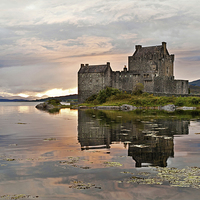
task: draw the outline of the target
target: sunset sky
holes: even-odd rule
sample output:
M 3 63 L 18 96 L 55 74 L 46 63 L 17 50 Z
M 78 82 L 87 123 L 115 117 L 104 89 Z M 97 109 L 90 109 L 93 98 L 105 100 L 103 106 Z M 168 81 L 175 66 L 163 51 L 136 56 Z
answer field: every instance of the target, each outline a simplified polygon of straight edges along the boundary
M 0 0 L 0 98 L 16 98 L 16 96 L 26 97 L 35 99 L 47 96 L 57 96 L 77 93 L 77 74 L 81 63 L 98 64 L 103 64 L 109 61 L 113 70 L 122 70 L 123 66 L 127 64 L 128 56 L 132 55 L 135 50 L 135 45 L 140 44 L 144 46 L 160 45 L 163 41 L 167 42 L 167 47 L 170 53 L 175 55 L 175 79 L 185 79 L 192 81 L 200 78 L 200 4 L 199 0 L 153 0 L 91 0 Z

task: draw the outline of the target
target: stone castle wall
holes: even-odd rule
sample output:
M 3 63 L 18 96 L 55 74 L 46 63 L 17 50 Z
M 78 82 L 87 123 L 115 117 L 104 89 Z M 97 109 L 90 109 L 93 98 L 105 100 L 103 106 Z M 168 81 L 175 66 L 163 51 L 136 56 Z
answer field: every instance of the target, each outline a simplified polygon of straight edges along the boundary
M 133 91 L 133 89 L 137 83 L 141 82 L 140 75 L 134 74 L 130 72 L 121 71 L 123 72 L 121 72 L 117 71 L 112 73 L 112 87 L 115 88 L 116 88 L 122 91 L 131 92 Z
M 154 88 L 153 92 L 158 93 L 175 94 L 188 94 L 188 81 L 186 80 L 174 80 L 174 77 L 155 77 L 154 80 Z
M 78 73 L 78 102 L 84 102 L 86 99 L 94 94 L 96 94 L 101 90 L 106 89 L 106 87 L 112 87 L 112 71 L 110 67 L 109 66 L 105 72 L 86 73 Z
M 125 71 L 118 72 L 120 71 L 113 72 L 110 70 L 108 70 L 104 73 L 87 73 L 79 74 L 78 77 L 78 86 L 79 102 L 83 102 L 89 97 L 94 94 L 96 94 L 101 90 L 106 89 L 106 87 L 112 87 L 126 92 L 131 93 L 135 87 L 137 83 L 142 83 L 144 86 L 144 92 L 156 93 L 175 94 L 188 94 L 188 81 L 186 80 L 174 80 L 174 77 L 147 77 L 145 78 L 138 74 L 136 74 L 132 72 L 123 72 Z

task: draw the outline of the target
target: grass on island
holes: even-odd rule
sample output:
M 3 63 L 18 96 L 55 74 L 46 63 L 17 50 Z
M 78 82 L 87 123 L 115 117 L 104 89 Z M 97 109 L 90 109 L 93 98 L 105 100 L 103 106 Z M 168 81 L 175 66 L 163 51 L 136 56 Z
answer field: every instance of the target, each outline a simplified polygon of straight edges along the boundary
M 61 104 L 59 99 L 52 98 L 52 99 L 47 100 L 46 103 L 55 106 L 53 108 L 49 109 L 48 108 L 48 112 L 53 114 L 58 113 L 59 113 L 60 109 L 65 108 L 70 108 L 70 105 L 63 105 Z
M 120 106 L 124 104 L 127 104 L 139 107 L 140 106 L 144 107 L 148 107 L 163 106 L 169 104 L 173 104 L 176 106 L 182 106 L 195 107 L 200 108 L 200 97 L 193 97 L 195 96 L 187 97 L 178 97 L 170 96 L 172 97 L 160 96 L 154 96 L 153 94 L 143 93 L 141 89 L 137 89 L 132 92 L 132 94 L 120 91 L 120 90 L 112 88 L 106 88 L 105 90 L 101 90 L 97 95 L 93 95 L 86 100 L 85 103 L 81 104 L 83 106 L 90 106 L 88 107 L 97 106 Z
M 49 100 L 48 99 L 47 103 L 52 105 L 56 107 L 54 108 L 70 108 L 70 105 L 63 105 L 61 104 L 59 99 L 55 99 L 53 98 Z

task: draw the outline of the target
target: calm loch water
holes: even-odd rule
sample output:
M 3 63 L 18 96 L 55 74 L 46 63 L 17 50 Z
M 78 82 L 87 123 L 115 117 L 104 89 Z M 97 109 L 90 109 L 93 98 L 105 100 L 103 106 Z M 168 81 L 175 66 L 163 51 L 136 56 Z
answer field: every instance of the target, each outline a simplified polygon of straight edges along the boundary
M 198 119 L 198 113 L 173 115 L 145 111 L 129 112 L 112 111 L 78 110 L 62 109 L 59 113 L 53 114 L 38 110 L 35 107 L 36 103 L 0 103 L 0 199 L 9 199 L 16 198 L 20 199 L 20 195 L 25 199 L 132 199 L 136 200 L 153 199 L 180 199 L 184 200 L 192 199 L 194 200 L 199 199 L 200 191 L 200 133 L 200 115 Z

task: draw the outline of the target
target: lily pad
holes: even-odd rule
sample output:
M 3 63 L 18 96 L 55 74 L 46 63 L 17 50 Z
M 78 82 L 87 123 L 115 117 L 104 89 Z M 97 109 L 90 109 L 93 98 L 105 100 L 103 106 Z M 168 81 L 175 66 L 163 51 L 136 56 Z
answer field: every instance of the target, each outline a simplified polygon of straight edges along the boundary
M 86 167 L 88 166 L 84 167 L 79 167 L 82 169 L 90 169 L 90 167 Z
M 51 141 L 56 140 L 56 138 L 45 138 L 44 141 Z
M 10 158 L 6 158 L 6 161 L 15 161 L 15 159 Z
M 122 164 L 118 162 L 104 162 L 105 165 L 109 167 L 118 167 L 122 166 Z
M 181 169 L 175 168 L 159 167 L 155 167 L 157 168 L 152 168 L 153 170 L 158 172 L 156 175 L 154 172 L 154 174 L 143 172 L 138 173 L 139 176 L 136 176 L 132 176 L 127 180 L 121 181 L 124 182 L 128 183 L 147 184 L 160 185 L 164 183 L 164 182 L 168 182 L 170 186 L 175 187 L 191 187 L 196 189 L 200 189 L 200 168 L 196 167 L 188 167 Z M 146 178 L 139 177 L 142 176 L 149 176 Z M 128 174 L 130 172 L 120 172 L 122 173 L 126 173 Z M 150 175 L 153 175 L 153 177 L 150 177 Z
M 32 199 L 39 198 L 39 196 L 34 196 L 22 194 L 16 194 L 12 195 L 4 195 L 0 196 L 0 199 L 24 199 L 24 198 L 28 199 Z
M 96 188 L 101 189 L 101 187 L 94 185 L 96 184 L 89 183 L 85 183 L 82 181 L 78 181 L 74 180 L 76 181 L 72 181 L 70 186 L 69 187 L 69 188 L 80 189 L 85 189 Z

